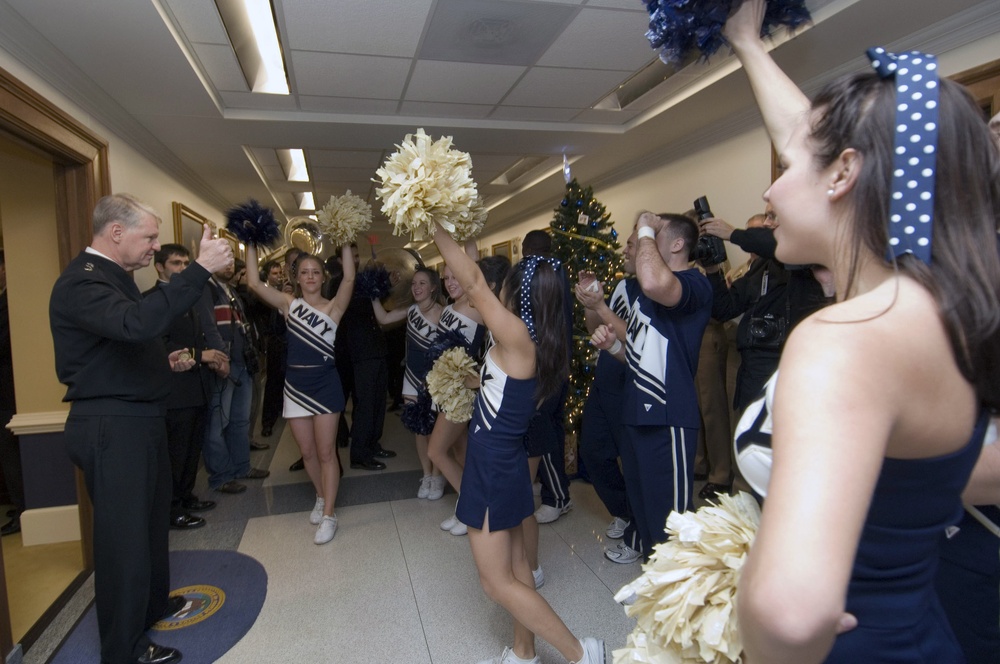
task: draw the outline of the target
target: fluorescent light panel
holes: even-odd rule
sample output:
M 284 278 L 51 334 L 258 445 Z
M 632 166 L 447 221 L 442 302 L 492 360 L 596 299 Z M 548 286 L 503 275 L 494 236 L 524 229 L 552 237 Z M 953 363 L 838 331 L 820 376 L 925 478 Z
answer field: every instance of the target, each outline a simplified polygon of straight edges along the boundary
M 276 153 L 286 178 L 290 182 L 309 182 L 310 180 L 303 149 L 277 149 Z
M 270 0 L 215 0 L 215 2 L 248 85 L 252 92 L 289 95 L 287 77 L 277 27 Z
M 294 194 L 299 210 L 308 211 L 315 210 L 314 196 L 313 192 L 297 192 Z

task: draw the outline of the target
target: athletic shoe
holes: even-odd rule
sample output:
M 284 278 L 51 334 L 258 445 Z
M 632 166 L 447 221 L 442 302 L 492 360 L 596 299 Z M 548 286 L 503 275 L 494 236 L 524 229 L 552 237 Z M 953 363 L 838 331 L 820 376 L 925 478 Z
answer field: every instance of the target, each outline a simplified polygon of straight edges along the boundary
M 635 562 L 641 558 L 642 554 L 621 541 L 615 549 L 605 549 L 605 557 L 613 562 L 623 564 L 629 564 Z
M 534 582 L 534 586 L 536 590 L 540 588 L 544 585 L 544 574 L 540 565 L 538 568 L 532 571 Z
M 429 494 L 431 483 L 433 481 L 433 477 L 430 475 L 426 475 L 421 478 L 420 487 L 416 496 L 421 499 L 426 499 Z
M 449 531 L 452 535 L 458 536 L 462 536 L 467 535 L 468 531 L 467 526 L 463 523 L 459 521 L 456 525 L 452 527 Z
M 609 539 L 621 539 L 624 535 L 626 529 L 630 524 L 630 522 L 624 520 L 619 517 L 614 517 L 606 530 L 606 534 Z
M 453 515 L 441 522 L 440 528 L 445 531 L 449 531 L 453 528 L 460 523 L 455 515 Z
M 313 508 L 310 514 L 309 519 L 310 523 L 314 525 L 319 525 L 322 521 L 325 504 L 325 500 L 321 497 L 317 497 Z
M 536 656 L 529 660 L 523 659 L 516 656 L 511 648 L 505 647 L 503 651 L 499 656 L 479 662 L 479 664 L 541 664 L 541 660 Z
M 605 645 L 603 640 L 590 637 L 584 637 L 580 642 L 584 652 L 583 657 L 574 664 L 605 664 L 606 660 Z
M 323 516 L 322 521 L 318 528 L 314 538 L 314 543 L 318 545 L 325 544 L 333 539 L 337 528 L 337 519 L 335 515 L 333 516 Z
M 443 497 L 446 480 L 442 474 L 437 476 L 431 476 L 429 483 L 429 487 L 427 497 L 428 500 L 437 500 Z
M 562 508 L 542 504 L 535 512 L 534 515 L 538 523 L 542 524 L 549 523 L 556 521 L 561 515 L 565 514 L 573 508 L 573 504 L 570 499 Z

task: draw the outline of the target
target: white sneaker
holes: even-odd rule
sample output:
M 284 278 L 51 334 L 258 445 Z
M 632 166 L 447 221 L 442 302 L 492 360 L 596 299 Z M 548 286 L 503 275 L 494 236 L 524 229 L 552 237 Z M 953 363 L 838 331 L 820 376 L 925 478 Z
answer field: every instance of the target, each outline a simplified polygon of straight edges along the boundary
M 310 523 L 314 525 L 319 525 L 322 521 L 325 504 L 325 500 L 321 497 L 317 497 L 313 508 L 310 514 L 309 519 Z
M 428 500 L 437 500 L 443 497 L 446 479 L 442 474 L 437 476 L 431 476 L 429 483 L 429 487 L 427 497 Z
M 606 531 L 607 537 L 610 539 L 620 539 L 624 536 L 625 530 L 630 524 L 630 522 L 624 520 L 619 517 L 614 517 L 614 518 L 609 525 Z
M 467 525 L 459 521 L 456 525 L 452 527 L 449 531 L 452 535 L 458 536 L 462 536 L 467 535 L 468 531 Z
M 323 516 L 322 521 L 318 528 L 313 542 L 318 545 L 327 543 L 333 539 L 337 528 L 337 519 L 335 515 L 333 516 Z
M 422 477 L 419 490 L 418 489 L 417 498 L 424 499 L 428 497 L 431 482 L 433 478 L 429 474 Z
M 615 549 L 605 549 L 605 557 L 613 562 L 623 564 L 630 564 L 640 559 L 642 554 L 629 546 L 622 541 Z
M 455 515 L 453 515 L 441 522 L 440 528 L 445 531 L 449 531 L 453 528 L 459 523 L 460 523 Z
M 516 656 L 511 648 L 505 647 L 501 655 L 479 662 L 479 664 L 541 664 L 541 660 L 536 656 L 530 660 L 522 659 Z
M 550 523 L 556 521 L 561 515 L 565 514 L 573 508 L 572 500 L 567 502 L 562 508 L 542 504 L 535 512 L 534 515 L 539 524 Z
M 534 586 L 536 590 L 540 588 L 544 585 L 544 574 L 540 565 L 538 568 L 532 571 L 534 582 Z
M 584 637 L 580 642 L 584 652 L 583 657 L 574 664 L 606 664 L 606 658 L 605 645 L 603 640 L 590 637 Z

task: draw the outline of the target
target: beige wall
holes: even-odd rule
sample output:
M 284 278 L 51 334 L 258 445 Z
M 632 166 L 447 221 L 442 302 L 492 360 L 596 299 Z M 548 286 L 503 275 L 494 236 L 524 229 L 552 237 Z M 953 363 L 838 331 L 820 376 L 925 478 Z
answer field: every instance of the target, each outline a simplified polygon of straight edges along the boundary
M 0 136 L 0 218 L 4 243 L 17 409 L 18 413 L 68 410 L 60 401 L 66 389 L 56 380 L 52 339 L 48 322 L 48 296 L 60 271 L 55 216 L 55 193 L 53 165 L 50 160 Z

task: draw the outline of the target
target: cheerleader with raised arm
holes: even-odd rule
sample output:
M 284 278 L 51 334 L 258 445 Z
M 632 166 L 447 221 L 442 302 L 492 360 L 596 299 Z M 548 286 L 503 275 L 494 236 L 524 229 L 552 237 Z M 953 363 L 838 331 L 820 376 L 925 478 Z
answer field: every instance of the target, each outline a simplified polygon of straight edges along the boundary
M 496 341 L 486 354 L 468 437 L 468 445 L 456 517 L 468 527 L 471 549 L 485 592 L 509 612 L 515 621 L 513 646 L 484 664 L 539 664 L 533 639 L 536 633 L 556 648 L 568 661 L 580 664 L 605 664 L 604 641 L 589 637 L 578 641 L 536 589 L 525 553 L 522 522 L 534 514 L 534 501 L 523 439 L 529 420 L 540 402 L 557 391 L 569 372 L 564 299 L 565 293 L 556 258 L 527 257 L 510 271 L 497 298 L 477 265 L 445 230 L 438 225 L 433 238 L 472 306 L 479 312 Z
M 318 526 L 314 540 L 317 545 L 332 541 L 337 528 L 335 502 L 339 485 L 340 469 L 335 447 L 339 417 L 345 406 L 345 399 L 334 359 L 334 343 L 338 324 L 350 301 L 355 279 L 355 270 L 351 248 L 348 243 L 343 249 L 344 277 L 333 299 L 326 299 L 320 294 L 325 278 L 323 264 L 318 257 L 306 254 L 299 255 L 290 269 L 295 293 L 289 294 L 270 287 L 260 279 L 256 268 L 247 272 L 249 288 L 263 301 L 280 311 L 287 321 L 287 366 L 284 393 L 283 417 L 287 420 L 301 452 L 305 468 L 315 488 L 317 497 L 309 521 Z M 252 243 L 247 248 L 247 264 L 257 266 L 257 251 Z

